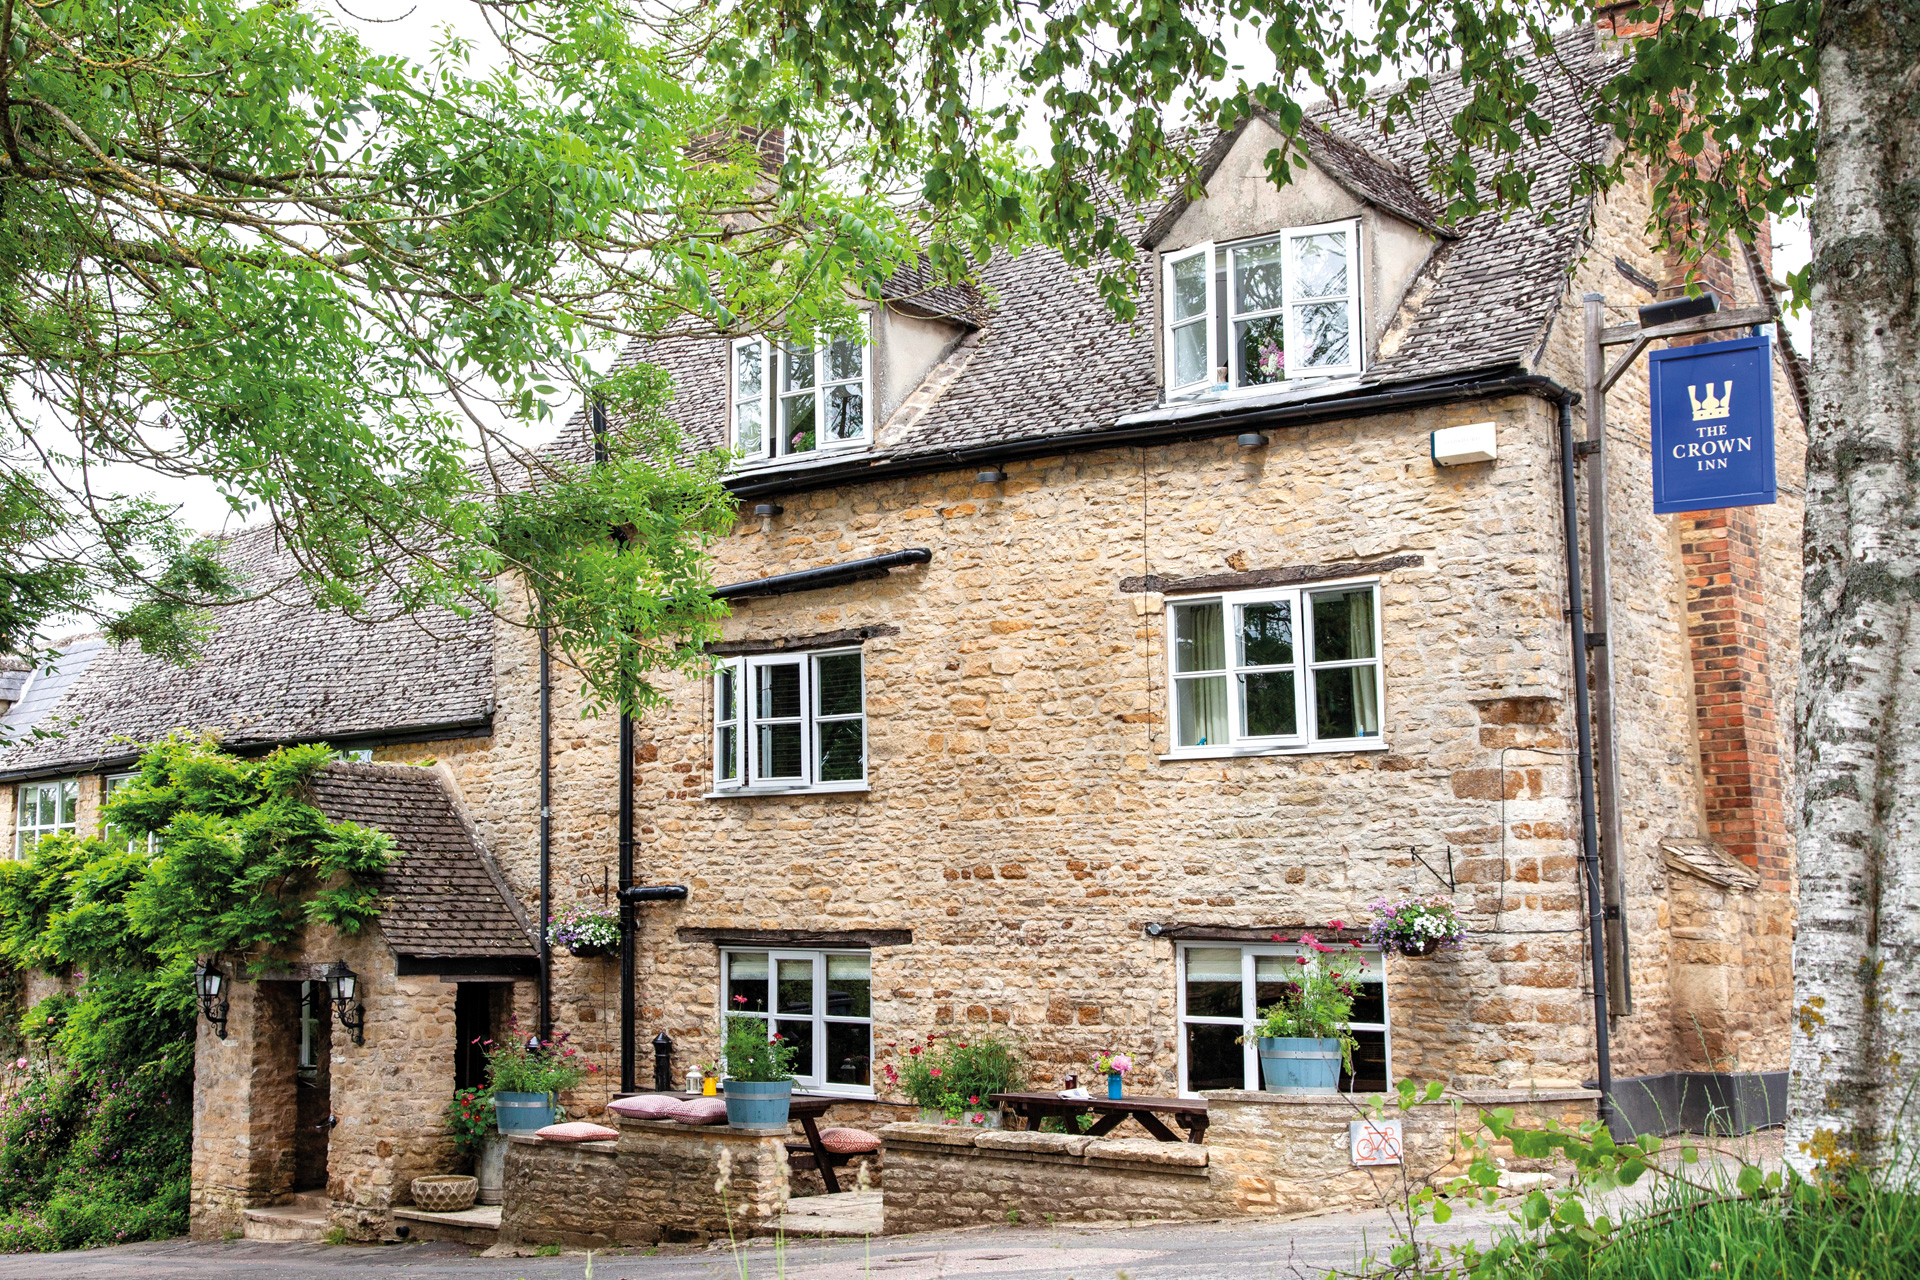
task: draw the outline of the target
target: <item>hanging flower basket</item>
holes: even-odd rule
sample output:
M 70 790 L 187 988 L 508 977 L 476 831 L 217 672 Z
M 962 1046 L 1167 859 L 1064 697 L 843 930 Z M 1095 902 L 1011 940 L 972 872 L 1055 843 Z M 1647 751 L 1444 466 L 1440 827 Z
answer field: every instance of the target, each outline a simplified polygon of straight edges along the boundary
M 1466 932 L 1447 897 L 1436 896 L 1391 902 L 1382 898 L 1369 905 L 1376 917 L 1368 928 L 1367 941 L 1410 958 L 1430 956 L 1443 947 L 1456 948 L 1462 944 Z
M 600 958 L 617 954 L 619 947 L 619 920 L 616 912 L 581 904 L 569 904 L 549 918 L 547 933 L 548 946 L 563 949 L 578 958 Z

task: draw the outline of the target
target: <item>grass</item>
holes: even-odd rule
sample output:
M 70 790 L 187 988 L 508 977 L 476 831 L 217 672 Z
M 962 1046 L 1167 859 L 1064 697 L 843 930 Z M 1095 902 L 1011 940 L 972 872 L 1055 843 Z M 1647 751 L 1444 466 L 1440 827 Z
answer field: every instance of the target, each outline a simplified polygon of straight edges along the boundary
M 1580 1255 L 1538 1258 L 1503 1271 L 1503 1280 L 1803 1280 L 1909 1280 L 1920 1275 L 1920 1194 L 1874 1188 L 1857 1181 L 1850 1189 L 1830 1191 L 1801 1184 L 1782 1196 L 1768 1199 L 1709 1199 L 1663 1207 L 1627 1223 L 1608 1246 Z

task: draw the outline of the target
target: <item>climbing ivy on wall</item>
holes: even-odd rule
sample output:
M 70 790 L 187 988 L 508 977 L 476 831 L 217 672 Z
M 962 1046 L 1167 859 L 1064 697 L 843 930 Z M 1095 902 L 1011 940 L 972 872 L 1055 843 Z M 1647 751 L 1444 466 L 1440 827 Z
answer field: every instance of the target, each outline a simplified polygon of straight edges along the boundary
M 306 798 L 306 782 L 334 756 L 324 745 L 293 747 L 254 759 L 235 757 L 204 738 L 175 736 L 147 749 L 137 775 L 104 806 L 101 834 L 48 836 L 20 861 L 0 863 L 0 961 L 21 972 L 36 969 L 69 978 L 65 990 L 36 1004 L 19 1019 L 29 1052 L 7 1064 L 13 1092 L 0 1105 L 0 1252 L 68 1248 L 176 1234 L 186 1227 L 196 1006 L 191 973 L 196 957 L 212 954 L 247 955 L 258 965 L 311 921 L 358 933 L 378 912 L 373 878 L 391 858 L 392 841 L 379 831 L 328 819 Z

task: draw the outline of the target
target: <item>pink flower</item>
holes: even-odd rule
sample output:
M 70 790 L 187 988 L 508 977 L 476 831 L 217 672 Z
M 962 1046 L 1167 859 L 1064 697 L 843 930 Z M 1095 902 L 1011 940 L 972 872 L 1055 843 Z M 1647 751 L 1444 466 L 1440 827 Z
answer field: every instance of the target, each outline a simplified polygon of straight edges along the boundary
M 935 1078 L 942 1076 L 942 1070 L 936 1067 L 930 1069 L 930 1075 Z
M 1134 1065 L 1130 1056 L 1123 1054 L 1117 1054 L 1110 1057 L 1110 1064 L 1113 1072 L 1123 1074 L 1130 1071 Z
M 16 1061 L 16 1068 L 23 1069 L 27 1067 L 29 1062 L 28 1058 L 23 1056 Z
M 1342 930 L 1345 926 L 1343 922 L 1337 919 L 1329 922 L 1329 927 L 1335 930 Z

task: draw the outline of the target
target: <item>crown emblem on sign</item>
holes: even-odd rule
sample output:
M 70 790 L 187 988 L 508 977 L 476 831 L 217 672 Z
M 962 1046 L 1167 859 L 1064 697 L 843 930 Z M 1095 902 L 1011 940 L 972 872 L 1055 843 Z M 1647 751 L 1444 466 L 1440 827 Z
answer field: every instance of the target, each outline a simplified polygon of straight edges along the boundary
M 1694 421 L 1729 418 L 1732 382 L 1729 380 L 1723 383 L 1724 389 L 1719 397 L 1714 396 L 1714 383 L 1706 383 L 1706 394 L 1703 400 L 1698 393 L 1700 388 L 1690 385 L 1688 389 L 1692 407 Z

